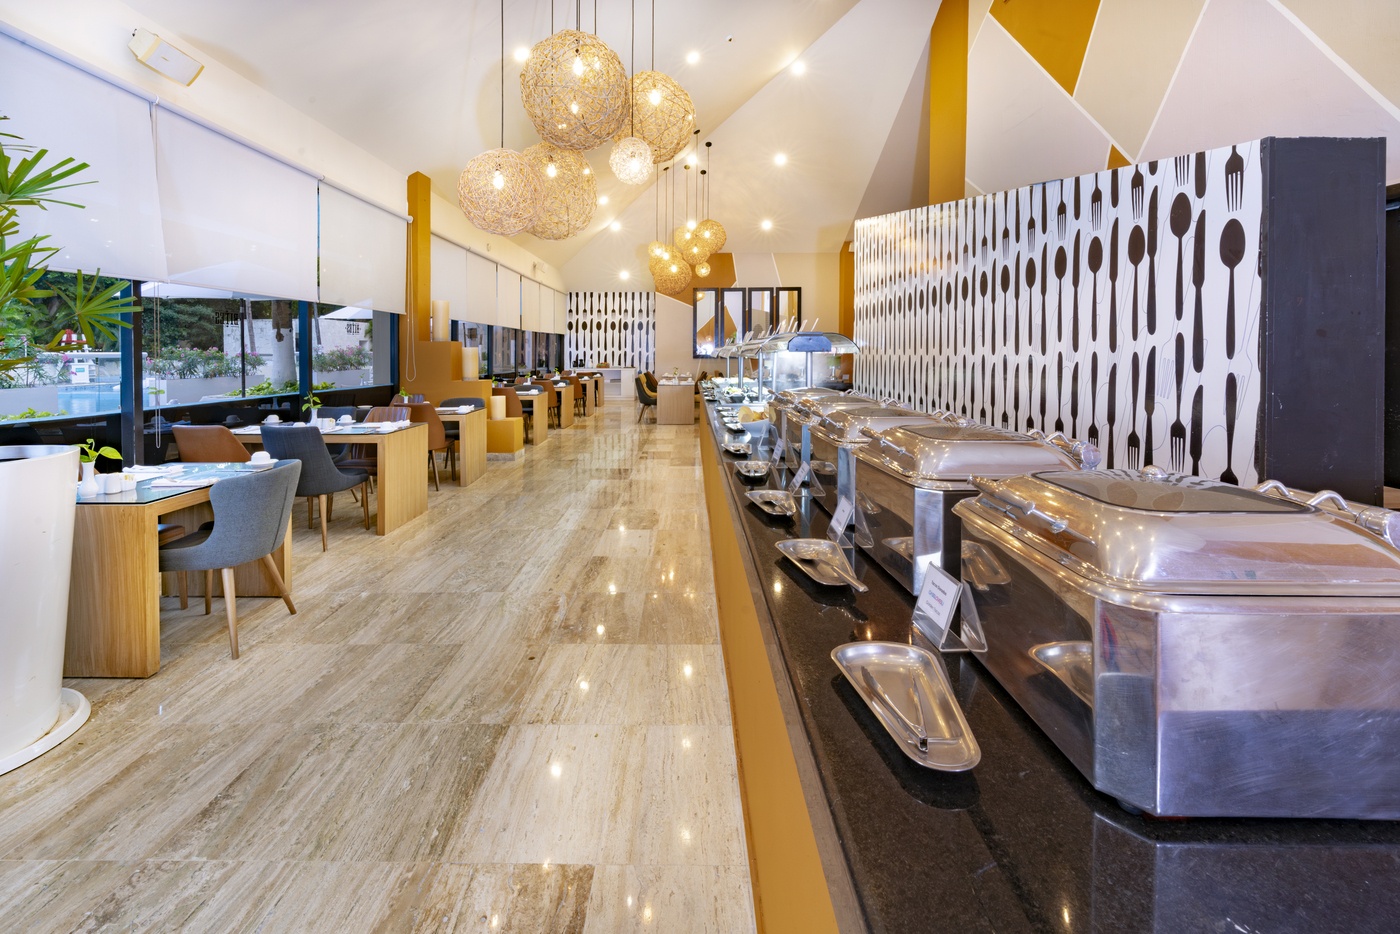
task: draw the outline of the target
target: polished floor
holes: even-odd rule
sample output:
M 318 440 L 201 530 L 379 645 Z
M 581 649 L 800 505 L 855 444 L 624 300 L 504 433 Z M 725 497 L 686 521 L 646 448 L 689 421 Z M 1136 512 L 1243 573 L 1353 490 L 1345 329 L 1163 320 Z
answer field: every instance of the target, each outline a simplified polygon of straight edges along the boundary
M 695 429 L 634 424 L 635 408 L 615 403 L 511 463 L 494 462 L 476 485 L 430 491 L 430 513 L 383 540 L 361 529 L 349 495 L 339 498 L 327 556 L 299 504 L 295 521 L 295 617 L 272 599 L 240 600 L 242 658 L 230 660 L 220 602 L 207 618 L 198 599 L 183 613 L 173 599 L 163 606 L 162 670 L 148 681 L 73 680 L 94 704 L 91 722 L 58 749 L 0 779 L 0 931 L 288 931 L 745 932 L 754 924 Z

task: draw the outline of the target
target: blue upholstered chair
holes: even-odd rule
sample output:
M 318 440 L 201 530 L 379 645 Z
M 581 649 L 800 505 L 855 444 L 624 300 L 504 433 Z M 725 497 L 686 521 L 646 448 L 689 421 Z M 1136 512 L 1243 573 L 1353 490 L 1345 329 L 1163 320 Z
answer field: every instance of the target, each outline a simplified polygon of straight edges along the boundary
M 327 525 L 333 506 L 333 494 L 359 487 L 365 528 L 369 529 L 368 488 L 368 471 L 356 468 L 341 469 L 334 461 L 317 426 L 264 426 L 261 435 L 265 451 L 280 461 L 287 459 L 300 461 L 302 466 L 295 496 L 307 498 L 308 528 L 313 528 L 313 500 L 319 504 L 323 552 L 328 548 Z
M 179 573 L 181 578 L 181 606 L 187 607 L 186 572 L 205 571 L 205 614 L 210 614 L 214 569 L 221 570 L 232 658 L 239 656 L 234 568 L 240 565 L 260 560 L 290 612 L 295 615 L 296 608 L 271 555 L 285 539 L 301 467 L 300 462 L 292 460 L 268 469 L 219 480 L 208 490 L 215 519 L 196 532 L 159 548 L 159 571 Z

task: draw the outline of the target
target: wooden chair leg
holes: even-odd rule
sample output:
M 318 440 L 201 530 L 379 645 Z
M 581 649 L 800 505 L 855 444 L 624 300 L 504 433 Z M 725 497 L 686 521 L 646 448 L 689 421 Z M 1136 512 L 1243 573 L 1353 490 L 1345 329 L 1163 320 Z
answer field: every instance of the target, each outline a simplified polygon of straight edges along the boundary
M 435 452 L 429 450 L 429 459 L 432 467 L 434 488 L 435 491 L 440 491 L 437 457 Z
M 234 584 L 234 568 L 223 568 L 221 572 L 226 604 L 226 612 L 232 659 L 237 659 L 239 654 L 237 623 L 236 594 Z
M 180 602 L 180 606 L 182 610 L 188 609 L 188 583 L 187 572 L 182 571 L 177 573 Z
M 283 579 L 271 554 L 263 556 L 261 560 L 272 579 L 277 590 L 287 607 L 291 615 L 295 615 L 297 611 Z
M 367 531 L 370 527 L 368 480 L 361 484 L 361 493 L 360 500 L 362 504 L 364 527 Z
M 212 611 L 212 593 L 214 577 L 214 571 L 211 569 L 205 571 L 204 602 L 204 615 L 210 615 Z
M 333 521 L 334 501 L 334 493 L 332 493 L 327 495 L 325 504 L 328 521 Z
M 313 530 L 315 526 L 314 521 L 313 504 L 316 497 L 310 496 L 306 497 L 307 505 L 307 510 L 308 530 Z
M 326 496 L 323 494 L 318 497 L 320 501 L 321 509 L 321 524 L 320 522 L 323 553 L 327 550 L 328 545 L 327 540 L 327 509 Z

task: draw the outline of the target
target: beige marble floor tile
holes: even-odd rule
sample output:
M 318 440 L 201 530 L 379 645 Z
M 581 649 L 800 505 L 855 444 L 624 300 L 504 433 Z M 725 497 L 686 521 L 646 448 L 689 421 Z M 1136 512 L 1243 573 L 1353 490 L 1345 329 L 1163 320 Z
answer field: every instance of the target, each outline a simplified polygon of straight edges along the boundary
M 743 865 L 746 861 L 742 812 L 739 803 L 732 732 L 728 726 L 686 726 L 648 726 L 641 760 L 630 764 L 628 776 L 633 784 L 611 813 L 605 830 L 602 862 L 611 864 L 682 865 Z
M 741 866 L 626 866 L 607 865 L 595 867 L 584 934 L 646 934 L 663 931 L 669 934 L 747 934 L 754 931 L 752 895 L 746 868 Z
M 610 814 L 623 806 L 628 795 L 636 796 L 640 787 L 631 773 L 644 756 L 646 728 L 585 725 L 516 725 L 508 729 L 490 769 L 465 818 L 457 826 L 444 858 L 464 862 L 567 863 L 596 864 L 604 846 L 604 830 Z
M 416 932 L 484 931 L 511 934 L 579 934 L 583 931 L 591 892 L 594 866 L 525 864 L 521 865 L 432 863 L 413 865 L 410 879 L 399 890 L 400 899 L 388 909 L 380 924 L 380 930 L 406 930 Z
M 640 623 L 640 637 L 638 641 L 665 644 L 713 644 L 718 642 L 718 623 L 716 602 L 712 593 L 680 593 L 656 591 L 643 596 Z
M 563 596 L 566 602 L 564 616 L 550 637 L 552 642 L 581 643 L 636 643 L 652 641 L 664 641 L 642 637 L 645 595 L 638 593 L 583 593 Z
M 658 723 L 729 723 L 723 672 L 716 645 L 556 644 L 547 647 L 538 672 L 520 704 L 516 724 L 566 723 L 623 725 Z
M 609 529 L 598 533 L 592 555 L 620 558 L 645 558 L 651 554 L 653 545 L 653 534 L 650 530 L 630 529 Z
M 513 641 L 505 637 L 482 640 L 463 648 L 439 674 L 407 716 L 410 721 L 443 721 L 463 723 L 507 723 L 515 718 L 521 702 L 540 665 L 544 647 Z

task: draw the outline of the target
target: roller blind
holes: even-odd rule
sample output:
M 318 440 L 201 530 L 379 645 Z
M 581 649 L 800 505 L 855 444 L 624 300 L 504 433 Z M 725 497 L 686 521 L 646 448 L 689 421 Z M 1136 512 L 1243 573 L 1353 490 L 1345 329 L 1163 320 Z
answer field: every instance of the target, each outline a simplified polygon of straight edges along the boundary
M 320 302 L 342 305 L 350 305 L 397 313 L 405 312 L 406 295 L 406 222 L 400 217 L 323 182 L 319 187 Z M 437 263 L 434 255 L 433 269 L 436 274 Z M 465 259 L 461 263 L 465 277 Z
M 492 325 L 497 323 L 497 264 L 473 253 L 468 252 L 466 256 L 467 266 L 467 319 L 479 324 Z
M 59 193 L 61 199 L 83 205 L 82 209 L 57 206 L 44 210 L 25 208 L 19 211 L 20 235 L 48 234 L 48 245 L 61 248 L 48 263 L 55 270 L 92 272 L 99 268 L 107 275 L 154 281 L 165 279 L 166 267 L 149 102 L 7 36 L 0 36 L 0 88 L 4 89 L 0 112 L 9 117 L 0 130 L 22 137 L 25 145 L 50 150 L 48 163 L 67 156 L 91 166 L 73 179 L 93 182 Z
M 531 331 L 537 331 L 548 330 L 541 325 L 541 305 L 540 294 L 541 286 L 535 281 L 526 279 L 521 282 L 521 308 L 522 328 Z
M 456 320 L 474 320 L 468 314 L 467 251 L 437 235 L 432 235 L 430 251 L 432 285 L 430 291 L 432 300 L 449 301 L 449 316 Z
M 317 182 L 313 177 L 171 112 L 158 108 L 154 115 L 156 164 L 169 281 L 286 299 L 317 301 Z
M 508 327 L 519 328 L 521 315 L 520 293 L 521 275 L 504 267 L 497 266 L 497 324 Z

